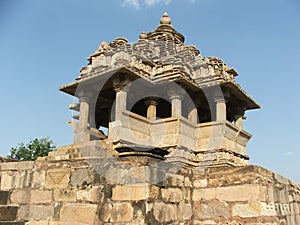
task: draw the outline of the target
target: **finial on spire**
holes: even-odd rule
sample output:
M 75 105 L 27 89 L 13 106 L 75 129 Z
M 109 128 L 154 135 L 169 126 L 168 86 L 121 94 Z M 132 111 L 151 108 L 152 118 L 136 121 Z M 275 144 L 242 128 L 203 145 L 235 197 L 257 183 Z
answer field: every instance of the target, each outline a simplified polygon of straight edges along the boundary
M 169 17 L 167 12 L 165 12 L 163 16 L 160 20 L 160 24 L 166 24 L 170 25 L 171 23 L 171 18 Z
M 139 37 L 141 39 L 147 39 L 147 34 L 144 32 L 142 32 Z

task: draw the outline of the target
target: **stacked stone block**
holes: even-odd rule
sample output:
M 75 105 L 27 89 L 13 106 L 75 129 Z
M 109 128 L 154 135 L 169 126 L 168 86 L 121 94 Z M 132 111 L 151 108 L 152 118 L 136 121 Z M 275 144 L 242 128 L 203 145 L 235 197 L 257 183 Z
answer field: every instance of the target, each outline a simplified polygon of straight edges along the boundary
M 94 159 L 96 163 L 92 164 L 86 160 L 78 158 L 70 160 L 56 160 L 48 161 L 44 159 L 40 159 L 35 162 L 1 163 L 1 189 L 3 193 L 10 192 L 10 204 L 20 206 L 16 219 L 27 221 L 27 225 L 42 224 L 48 225 L 83 224 L 152 224 L 174 224 L 183 225 L 187 224 L 216 225 L 234 224 L 251 225 L 300 225 L 299 209 L 300 205 L 300 185 L 258 166 L 246 166 L 235 168 L 210 168 L 204 171 L 197 169 L 178 167 L 170 165 L 164 169 L 137 165 L 135 159 L 106 163 L 103 158 Z M 158 182 L 154 182 L 153 174 L 159 177 Z M 103 170 L 100 175 L 97 167 Z
M 22 221 L 17 221 L 18 206 L 16 205 L 14 205 L 8 204 L 9 196 L 9 191 L 0 191 L 0 225 L 22 225 L 26 224 Z

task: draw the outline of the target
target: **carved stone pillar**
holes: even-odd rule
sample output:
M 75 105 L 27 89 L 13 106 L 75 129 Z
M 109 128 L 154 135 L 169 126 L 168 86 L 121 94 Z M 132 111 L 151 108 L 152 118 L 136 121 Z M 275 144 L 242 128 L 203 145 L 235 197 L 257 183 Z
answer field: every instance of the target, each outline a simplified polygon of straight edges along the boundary
M 172 90 L 168 92 L 169 96 L 169 99 L 170 97 L 172 107 L 171 114 L 172 117 L 181 117 L 182 113 L 182 103 L 183 97 L 182 93 L 180 93 L 176 92 Z
M 159 99 L 156 97 L 149 97 L 145 99 L 145 103 L 148 108 L 147 109 L 147 118 L 151 120 L 155 120 L 156 118 L 156 106 L 158 105 Z
M 197 125 L 198 121 L 198 111 L 195 105 L 194 107 L 190 109 L 188 116 L 189 121 L 193 122 L 191 123 L 196 123 Z
M 119 78 L 117 78 L 113 80 L 113 83 L 114 89 L 116 93 L 115 108 L 115 121 L 120 120 L 121 120 L 122 112 L 126 110 L 127 96 L 128 90 L 128 86 L 126 85 L 130 82 L 127 80 L 123 80 Z
M 215 116 L 216 121 L 222 121 L 226 120 L 226 101 L 223 96 L 219 96 L 214 98 L 216 115 Z
M 237 111 L 234 117 L 234 123 L 238 128 L 243 129 L 243 120 L 247 118 L 246 117 L 244 114 L 245 114 L 246 107 L 244 106 L 242 107 L 237 107 Z
M 89 116 L 89 110 L 90 105 L 89 102 L 89 98 L 87 97 L 80 97 L 80 106 L 79 123 L 79 129 L 82 130 L 87 130 L 88 126 Z

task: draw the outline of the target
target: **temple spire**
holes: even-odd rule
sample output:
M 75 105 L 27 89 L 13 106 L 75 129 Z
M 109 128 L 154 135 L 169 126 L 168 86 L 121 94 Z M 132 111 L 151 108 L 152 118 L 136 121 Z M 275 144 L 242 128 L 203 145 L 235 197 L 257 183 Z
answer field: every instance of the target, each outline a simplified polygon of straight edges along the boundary
M 166 11 L 160 20 L 160 24 L 166 24 L 171 25 L 171 18 L 169 17 L 167 12 Z

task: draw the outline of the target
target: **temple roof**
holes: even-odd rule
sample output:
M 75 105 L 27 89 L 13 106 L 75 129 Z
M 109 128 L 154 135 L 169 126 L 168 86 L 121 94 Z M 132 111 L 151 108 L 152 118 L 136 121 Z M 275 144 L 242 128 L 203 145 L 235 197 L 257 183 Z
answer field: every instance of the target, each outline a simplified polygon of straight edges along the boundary
M 154 30 L 147 33 L 142 32 L 138 41 L 134 43 L 130 43 L 124 38 L 117 38 L 110 43 L 102 42 L 99 47 L 93 54 L 88 57 L 89 64 L 81 69 L 80 74 L 76 81 L 60 88 L 64 92 L 74 95 L 77 85 L 81 82 L 106 74 L 110 71 L 117 71 L 122 68 L 148 80 L 153 83 L 159 83 L 171 81 L 174 82 L 183 82 L 187 84 L 192 88 L 204 88 L 218 85 L 229 89 L 235 96 L 246 104 L 247 109 L 253 109 L 261 107 L 237 84 L 235 78 L 238 74 L 234 69 L 230 67 L 223 61 L 215 57 L 203 57 L 195 46 L 189 46 L 184 44 L 185 37 L 175 30 L 171 24 L 171 20 L 166 12 L 160 20 L 160 25 Z

